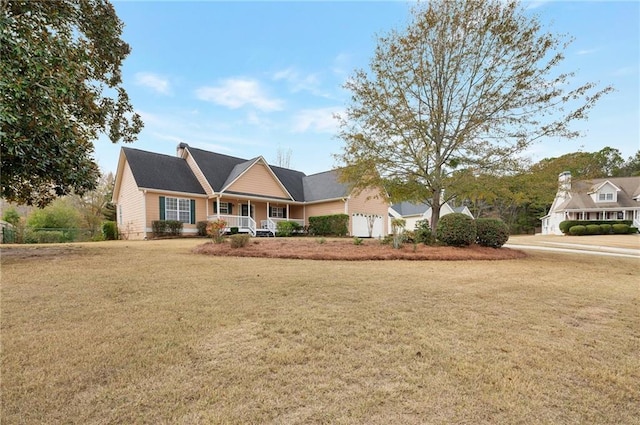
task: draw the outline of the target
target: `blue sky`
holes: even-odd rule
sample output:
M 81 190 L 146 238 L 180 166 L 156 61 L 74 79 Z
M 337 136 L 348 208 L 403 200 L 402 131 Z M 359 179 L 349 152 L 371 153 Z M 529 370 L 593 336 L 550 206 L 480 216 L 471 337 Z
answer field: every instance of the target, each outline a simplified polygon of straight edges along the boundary
M 341 87 L 356 68 L 367 68 L 376 45 L 376 35 L 404 27 L 408 20 L 410 2 L 216 2 L 114 1 L 116 12 L 125 25 L 123 38 L 133 48 L 123 67 L 124 86 L 136 111 L 142 115 L 145 126 L 136 142 L 126 146 L 173 155 L 178 143 L 248 159 L 261 155 L 270 163 L 275 163 L 278 151 L 291 151 L 291 167 L 310 174 L 330 169 L 337 165 L 332 155 L 340 152 L 343 142 L 335 136 L 337 126 L 332 114 L 342 112 L 349 101 L 349 93 Z M 586 132 L 586 136 L 576 140 L 545 140 L 526 153 L 535 160 L 581 150 L 591 152 L 610 146 L 619 149 L 626 158 L 640 149 L 640 99 L 639 76 L 640 54 L 640 2 L 525 1 L 528 13 L 538 15 L 545 28 L 553 32 L 571 35 L 575 40 L 566 51 L 565 69 L 576 71 L 575 83 L 593 81 L 614 86 L 616 91 L 605 98 L 592 110 L 589 120 L 574 126 Z M 103 138 L 96 142 L 95 157 L 104 172 L 115 171 L 120 147 Z

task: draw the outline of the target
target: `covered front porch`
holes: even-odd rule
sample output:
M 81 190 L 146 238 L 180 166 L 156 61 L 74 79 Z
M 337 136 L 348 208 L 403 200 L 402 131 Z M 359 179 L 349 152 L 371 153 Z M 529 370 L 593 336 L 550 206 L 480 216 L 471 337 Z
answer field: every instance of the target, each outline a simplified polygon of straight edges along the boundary
M 221 219 L 227 223 L 225 230 L 230 233 L 232 228 L 237 228 L 238 233 L 247 233 L 253 236 L 275 236 L 277 232 L 277 224 L 281 221 L 293 221 L 304 227 L 306 220 L 304 206 L 290 202 L 275 200 L 265 200 L 227 196 L 209 199 L 207 206 L 207 220 L 211 221 Z

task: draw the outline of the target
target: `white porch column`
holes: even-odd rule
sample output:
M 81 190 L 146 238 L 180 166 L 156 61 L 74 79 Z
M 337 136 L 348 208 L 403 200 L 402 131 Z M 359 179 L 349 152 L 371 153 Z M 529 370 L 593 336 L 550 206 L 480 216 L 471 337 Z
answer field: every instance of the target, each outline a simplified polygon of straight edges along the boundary
M 289 203 L 288 205 L 287 203 L 286 208 L 286 214 L 287 220 L 290 219 Z
M 219 196 L 217 197 L 216 206 L 216 213 L 218 220 L 220 217 L 220 201 L 221 197 Z

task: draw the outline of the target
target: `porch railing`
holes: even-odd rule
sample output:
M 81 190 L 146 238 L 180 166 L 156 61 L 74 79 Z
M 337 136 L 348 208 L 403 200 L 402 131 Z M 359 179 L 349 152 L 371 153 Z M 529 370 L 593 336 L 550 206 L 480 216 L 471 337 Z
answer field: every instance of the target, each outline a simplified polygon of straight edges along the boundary
M 236 227 L 240 230 L 248 231 L 252 236 L 256 236 L 256 224 L 255 220 L 251 217 L 247 216 L 241 216 L 220 214 L 219 218 L 225 221 L 227 225 L 226 231 L 230 231 L 230 228 Z M 218 219 L 217 215 L 213 215 L 208 217 L 209 222 L 210 221 Z

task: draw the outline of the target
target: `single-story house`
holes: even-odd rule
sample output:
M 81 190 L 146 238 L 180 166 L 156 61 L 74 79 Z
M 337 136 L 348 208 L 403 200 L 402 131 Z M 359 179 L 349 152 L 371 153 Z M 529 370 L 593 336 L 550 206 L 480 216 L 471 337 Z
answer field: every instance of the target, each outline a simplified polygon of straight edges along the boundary
M 394 204 L 389 207 L 389 221 L 395 218 L 404 219 L 406 223 L 405 227 L 407 230 L 411 230 L 415 229 L 417 221 L 426 219 L 431 223 L 432 209 L 431 205 L 424 203 L 401 202 L 401 203 Z M 462 213 L 472 218 L 474 218 L 468 207 L 464 206 L 460 207 L 451 207 L 449 203 L 445 202 L 441 207 L 439 217 L 452 213 Z
M 183 222 L 183 234 L 197 234 L 197 222 L 224 219 L 229 227 L 237 227 L 239 231 L 255 236 L 275 234 L 278 221 L 287 220 L 307 226 L 310 217 L 334 214 L 346 214 L 350 217 L 348 230 L 350 235 L 379 237 L 388 234 L 387 220 L 388 202 L 373 189 L 356 194 L 349 191 L 348 186 L 338 181 L 338 171 L 333 170 L 311 175 L 294 170 L 271 165 L 261 156 L 249 160 L 193 148 L 182 142 L 177 149 L 177 155 L 173 156 L 123 147 L 120 153 L 112 201 L 116 206 L 118 228 L 123 237 L 131 239 L 144 239 L 152 236 L 152 223 L 157 220 L 179 220 Z
M 560 174 L 558 180 L 558 190 L 548 214 L 542 217 L 542 234 L 551 234 L 562 235 L 558 225 L 564 220 L 629 220 L 633 222 L 633 226 L 640 227 L 640 177 L 612 177 L 584 180 L 577 180 L 572 182 L 571 173 L 567 171 Z

